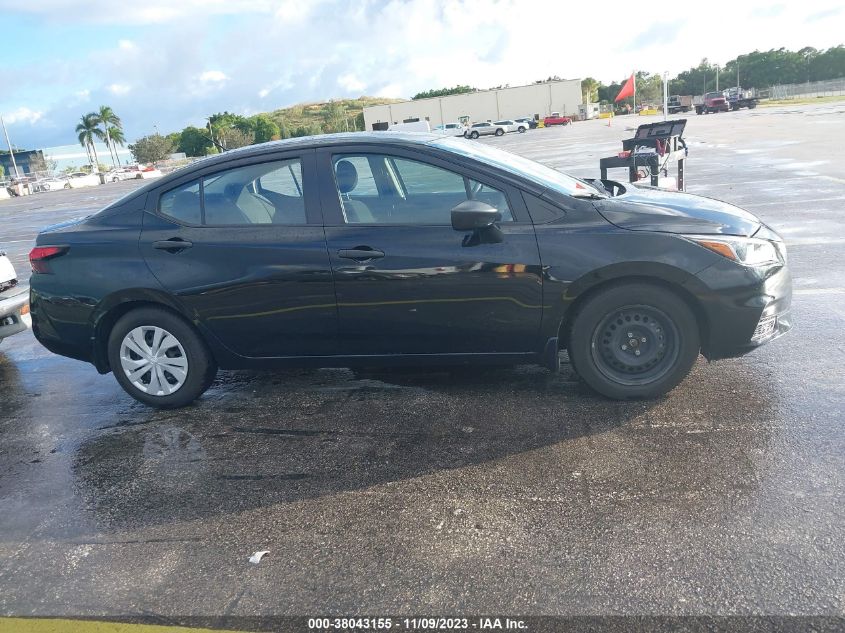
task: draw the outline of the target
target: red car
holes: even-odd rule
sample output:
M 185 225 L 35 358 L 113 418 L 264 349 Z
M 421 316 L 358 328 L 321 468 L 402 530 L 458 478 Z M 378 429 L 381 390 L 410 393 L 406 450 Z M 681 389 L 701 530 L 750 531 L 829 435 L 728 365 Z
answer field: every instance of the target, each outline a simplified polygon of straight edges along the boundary
M 569 125 L 571 122 L 571 118 L 567 116 L 563 116 L 558 112 L 552 112 L 551 115 L 544 118 L 544 126 L 546 127 L 556 125 Z

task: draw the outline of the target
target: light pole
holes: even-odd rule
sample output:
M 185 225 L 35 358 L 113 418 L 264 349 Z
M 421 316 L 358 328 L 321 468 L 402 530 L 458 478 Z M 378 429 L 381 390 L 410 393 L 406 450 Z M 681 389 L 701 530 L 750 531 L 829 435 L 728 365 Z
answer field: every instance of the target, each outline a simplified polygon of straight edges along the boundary
M 3 130 L 7 146 L 9 147 L 11 161 L 16 178 L 20 178 L 20 174 L 14 157 L 14 153 L 12 145 L 11 145 L 6 127 L 1 115 L 0 116 L 0 125 L 2 125 Z
M 716 91 L 719 91 L 719 74 L 720 68 L 718 64 L 715 66 L 716 72 Z
M 668 117 L 668 78 L 669 74 L 668 71 L 664 71 L 663 76 L 663 114 L 664 122 Z

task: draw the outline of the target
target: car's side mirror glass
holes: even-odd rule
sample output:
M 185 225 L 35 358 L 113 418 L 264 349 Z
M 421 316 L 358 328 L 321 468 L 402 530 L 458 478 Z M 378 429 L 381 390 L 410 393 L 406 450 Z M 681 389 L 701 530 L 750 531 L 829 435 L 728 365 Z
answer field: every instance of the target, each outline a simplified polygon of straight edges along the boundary
M 466 200 L 455 206 L 451 211 L 451 220 L 453 229 L 457 231 L 473 231 L 491 226 L 502 219 L 501 213 L 495 208 L 483 202 L 476 200 Z

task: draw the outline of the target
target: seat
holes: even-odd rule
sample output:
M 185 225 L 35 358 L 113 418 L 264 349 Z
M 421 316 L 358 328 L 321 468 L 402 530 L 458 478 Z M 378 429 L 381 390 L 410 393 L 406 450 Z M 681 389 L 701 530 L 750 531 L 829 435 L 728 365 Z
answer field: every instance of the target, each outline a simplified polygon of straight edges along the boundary
M 344 214 L 348 223 L 375 223 L 376 220 L 368 206 L 360 201 L 350 199 L 349 193 L 354 190 L 358 183 L 358 177 L 357 170 L 353 164 L 347 160 L 339 160 L 335 166 L 337 184 L 343 207 Z

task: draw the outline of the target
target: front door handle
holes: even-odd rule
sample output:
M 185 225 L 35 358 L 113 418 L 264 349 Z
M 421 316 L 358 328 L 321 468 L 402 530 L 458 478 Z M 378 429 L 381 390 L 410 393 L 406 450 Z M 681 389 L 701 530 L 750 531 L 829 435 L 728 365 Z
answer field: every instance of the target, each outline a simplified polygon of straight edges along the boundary
M 353 249 L 342 249 L 338 250 L 338 256 L 341 258 L 350 259 L 358 261 L 364 261 L 372 259 L 383 258 L 386 254 L 382 251 L 366 247 L 358 247 Z
M 154 249 L 169 251 L 174 253 L 193 246 L 192 242 L 178 238 L 170 238 L 172 239 L 156 241 L 151 244 Z

